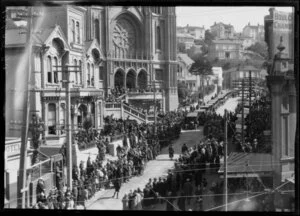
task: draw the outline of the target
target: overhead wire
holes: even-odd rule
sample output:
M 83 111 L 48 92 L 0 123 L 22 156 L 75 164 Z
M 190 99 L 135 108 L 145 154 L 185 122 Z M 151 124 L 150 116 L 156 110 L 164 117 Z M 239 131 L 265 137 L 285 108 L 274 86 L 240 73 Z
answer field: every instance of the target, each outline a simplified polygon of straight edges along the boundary
M 230 203 L 222 205 L 206 210 L 207 211 L 209 211 L 224 207 L 232 204 L 247 200 L 247 199 L 251 199 L 262 195 L 271 193 L 276 191 L 288 183 L 289 183 L 288 181 L 284 183 L 283 183 L 276 188 L 271 190 L 272 191 L 265 192 L 255 195 L 251 197 L 249 197 L 239 200 L 234 201 Z

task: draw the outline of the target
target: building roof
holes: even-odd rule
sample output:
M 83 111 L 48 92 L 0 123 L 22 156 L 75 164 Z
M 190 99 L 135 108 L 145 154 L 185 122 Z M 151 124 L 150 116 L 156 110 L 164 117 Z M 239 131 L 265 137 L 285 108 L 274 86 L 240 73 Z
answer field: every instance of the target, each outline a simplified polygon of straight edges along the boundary
M 51 43 L 50 39 L 54 38 L 59 37 L 63 40 L 63 44 L 65 49 L 69 49 L 69 46 L 67 42 L 66 38 L 59 25 L 54 26 L 56 27 L 42 28 L 41 28 L 37 31 L 32 33 L 33 44 L 36 45 L 40 45 L 48 43 Z M 5 46 L 8 47 L 23 47 L 25 46 L 27 42 L 27 38 L 26 29 L 24 28 L 19 28 L 17 29 L 10 29 L 5 31 Z
M 224 24 L 223 22 L 220 22 L 216 23 L 210 27 L 213 27 L 217 25 L 221 25 L 225 26 L 225 28 L 233 27 L 233 25 L 229 24 Z
M 263 172 L 272 172 L 273 170 L 271 162 L 271 154 L 261 153 L 247 153 L 235 152 L 231 152 L 227 160 L 227 170 L 228 174 L 244 174 L 248 173 L 251 174 L 255 174 Z M 220 168 L 219 173 L 223 173 L 224 171 L 224 164 L 222 164 Z
M 247 65 L 241 68 L 240 69 L 240 70 L 247 71 L 257 71 L 261 70 L 251 65 Z
M 178 52 L 177 57 L 188 66 L 193 64 L 194 62 L 187 54 L 183 53 L 179 53 Z
M 193 35 L 186 33 L 177 33 L 176 36 L 179 37 L 186 37 L 194 39 L 195 37 Z
M 231 40 L 225 39 L 227 40 L 213 40 L 212 42 L 216 44 L 218 43 L 219 44 L 238 44 L 243 43 L 241 41 L 236 39 L 235 40 Z
M 39 151 L 43 154 L 49 157 L 61 154 L 60 152 L 61 146 L 56 146 L 52 147 L 48 146 L 41 146 Z

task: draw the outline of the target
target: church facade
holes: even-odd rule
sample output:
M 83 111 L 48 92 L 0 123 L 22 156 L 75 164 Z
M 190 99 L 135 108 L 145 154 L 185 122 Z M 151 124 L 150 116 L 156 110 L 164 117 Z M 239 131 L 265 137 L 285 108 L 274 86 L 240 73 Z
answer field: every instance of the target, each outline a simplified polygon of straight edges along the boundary
M 105 98 L 110 94 L 111 90 L 116 88 L 135 89 L 139 90 L 155 86 L 159 90 L 157 98 L 161 98 L 160 102 L 166 112 L 178 108 L 176 45 L 176 20 L 175 7 L 133 7 L 111 6 L 90 6 L 86 7 L 67 5 L 56 7 L 33 8 L 42 11 L 42 17 L 33 18 L 33 47 L 31 55 L 32 71 L 30 109 L 38 112 L 46 126 L 45 131 L 46 139 L 49 140 L 64 137 L 65 133 L 64 129 L 66 116 L 65 82 L 66 78 L 62 70 L 63 66 L 79 66 L 73 69 L 70 76 L 71 104 L 71 116 L 73 129 L 80 127 L 86 117 L 90 116 L 96 129 L 102 128 L 105 114 Z M 17 92 L 24 91 L 25 85 L 16 84 L 19 68 L 17 64 L 23 61 L 27 41 L 26 34 L 20 34 L 20 29 L 11 24 L 6 30 L 6 59 L 6 109 L 6 136 L 17 136 L 21 133 L 10 124 L 23 121 L 19 111 L 23 109 L 22 104 L 16 102 Z M 15 16 L 16 9 L 12 7 L 7 14 L 7 21 Z M 143 99 L 143 93 L 138 98 L 135 93 L 135 98 Z

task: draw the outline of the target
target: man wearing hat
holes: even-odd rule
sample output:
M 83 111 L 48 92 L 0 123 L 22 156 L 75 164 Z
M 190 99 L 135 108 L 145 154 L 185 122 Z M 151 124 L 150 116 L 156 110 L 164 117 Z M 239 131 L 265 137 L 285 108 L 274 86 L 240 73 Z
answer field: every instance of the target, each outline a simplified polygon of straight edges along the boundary
M 193 187 L 190 181 L 190 178 L 187 178 L 186 181 L 183 186 L 183 190 L 186 196 L 187 196 L 189 197 L 187 198 L 188 204 L 189 206 L 190 204 L 191 197 L 188 196 L 190 196 L 192 196 L 193 191 Z

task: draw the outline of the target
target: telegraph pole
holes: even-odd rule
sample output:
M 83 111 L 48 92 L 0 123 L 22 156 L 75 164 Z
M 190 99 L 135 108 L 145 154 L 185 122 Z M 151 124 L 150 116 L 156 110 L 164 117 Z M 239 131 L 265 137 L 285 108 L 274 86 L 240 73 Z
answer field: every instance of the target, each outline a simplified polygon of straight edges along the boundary
M 244 79 L 242 79 L 242 128 L 241 132 L 242 140 L 242 147 L 244 144 Z
M 31 78 L 31 65 L 32 43 L 32 23 L 33 9 L 31 6 L 29 9 L 27 25 L 27 41 L 28 51 L 27 55 L 28 59 L 27 61 L 28 65 L 28 69 L 27 73 L 25 70 L 25 88 L 27 88 L 24 92 L 23 115 L 23 124 L 21 137 L 20 160 L 19 168 L 18 183 L 18 189 L 17 194 L 18 192 L 18 198 L 17 202 L 18 204 L 18 208 L 25 208 L 26 199 L 26 195 L 25 191 L 28 191 L 26 187 L 27 179 L 27 153 L 28 131 L 29 123 L 30 101 L 30 95 L 29 93 L 30 89 L 29 89 Z
M 249 102 L 249 122 L 251 122 L 251 104 L 252 90 L 252 72 L 250 69 L 249 74 L 249 84 L 250 82 L 249 91 L 249 97 L 250 95 Z M 251 127 L 249 127 L 249 134 L 251 137 Z
M 62 80 L 66 83 L 65 93 L 66 93 L 66 136 L 67 145 L 66 143 L 67 153 L 67 177 L 67 187 L 71 189 L 69 190 L 72 190 L 72 146 L 71 127 L 71 113 L 70 94 L 70 88 L 69 84 L 70 82 L 70 78 L 69 65 L 66 65 L 64 71 L 62 72 L 66 73 L 66 80 Z
M 80 66 L 71 66 L 67 64 L 64 66 L 56 66 L 57 69 L 62 68 L 61 72 L 65 75 L 65 79 L 61 82 L 66 83 L 65 87 L 66 103 L 66 149 L 67 153 L 66 157 L 67 173 L 67 186 L 71 191 L 72 189 L 72 165 L 73 167 L 72 158 L 72 139 L 71 110 L 70 88 L 70 82 L 71 84 L 70 77 L 70 73 L 72 72 L 79 73 L 77 72 L 82 70 Z M 59 72 L 58 69 L 57 72 Z M 74 68 L 72 69 L 69 68 Z
M 157 125 L 156 126 L 157 122 L 157 116 L 156 111 L 157 107 L 156 100 L 156 87 L 154 82 L 153 81 L 154 87 L 154 126 L 155 124 L 154 131 L 155 129 L 154 133 L 156 137 L 157 131 L 157 127 L 156 129 Z
M 225 134 L 224 145 L 224 193 L 225 209 L 226 213 L 228 211 L 227 207 L 228 199 L 228 184 L 227 180 L 228 182 L 227 175 L 227 111 L 225 108 L 225 129 L 224 136 Z

